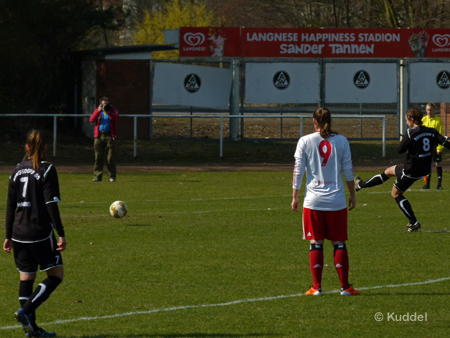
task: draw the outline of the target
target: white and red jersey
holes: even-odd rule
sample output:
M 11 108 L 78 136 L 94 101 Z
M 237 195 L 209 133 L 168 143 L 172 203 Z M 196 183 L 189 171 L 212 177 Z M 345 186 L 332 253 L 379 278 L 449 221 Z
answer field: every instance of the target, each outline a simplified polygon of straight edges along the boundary
M 347 207 L 344 184 L 342 178 L 342 173 L 346 181 L 353 181 L 354 177 L 349 143 L 345 137 L 337 134 L 326 139 L 322 138 L 319 131 L 300 138 L 295 154 L 295 163 L 293 179 L 293 189 L 300 189 L 302 182 L 303 176 L 306 170 L 306 186 L 303 207 L 314 210 L 334 211 L 344 209 Z

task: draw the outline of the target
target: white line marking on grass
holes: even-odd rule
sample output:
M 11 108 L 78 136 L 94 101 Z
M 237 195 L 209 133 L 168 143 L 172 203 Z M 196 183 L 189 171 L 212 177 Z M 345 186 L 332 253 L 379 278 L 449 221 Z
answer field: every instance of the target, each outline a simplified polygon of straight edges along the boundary
M 280 195 L 258 196 L 254 196 L 232 197 L 206 198 L 190 199 L 180 199 L 174 200 L 176 199 L 164 200 L 159 199 L 149 200 L 127 200 L 126 203 L 146 203 L 150 202 L 154 203 L 156 202 L 163 203 L 186 202 L 210 201 L 219 200 L 232 200 L 255 199 L 272 198 L 287 197 L 291 197 L 292 195 L 287 194 L 285 195 Z M 110 203 L 105 201 L 82 201 L 78 202 L 64 202 L 64 205 L 80 205 L 104 204 L 106 205 Z
M 215 307 L 228 306 L 237 304 L 257 302 L 305 296 L 304 292 L 297 294 L 285 295 L 239 300 L 231 301 L 223 303 L 209 304 L 193 305 L 181 306 L 141 311 L 129 312 L 118 314 L 101 316 L 85 317 L 63 320 L 59 320 L 52 322 L 40 324 L 44 326 L 48 325 L 61 324 L 84 321 L 90 321 L 104 319 L 116 318 L 129 316 L 143 314 L 148 314 L 181 310 L 192 309 Z M 408 286 L 412 286 L 430 284 L 450 280 L 450 277 L 444 277 L 442 278 L 420 282 L 404 283 L 365 287 L 358 287 L 357 290 L 372 290 L 386 288 L 394 288 Z M 14 329 L 23 327 L 20 325 L 14 325 L 12 326 L 8 326 L 0 327 L 0 330 Z M 341 290 L 331 290 L 333 291 L 323 292 L 325 294 L 330 294 L 339 293 Z

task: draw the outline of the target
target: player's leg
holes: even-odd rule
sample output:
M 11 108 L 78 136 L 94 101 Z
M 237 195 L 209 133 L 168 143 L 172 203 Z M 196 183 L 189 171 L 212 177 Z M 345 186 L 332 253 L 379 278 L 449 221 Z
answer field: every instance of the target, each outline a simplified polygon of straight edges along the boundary
M 428 175 L 424 178 L 425 182 L 425 184 L 422 188 L 422 190 L 426 190 L 430 189 L 431 175 L 432 175 L 430 171 L 430 174 Z
M 409 222 L 407 226 L 407 231 L 412 232 L 416 231 L 420 229 L 421 225 L 417 220 L 414 213 L 411 205 L 409 201 L 404 197 L 403 192 L 407 190 L 415 181 L 414 179 L 411 179 L 403 175 L 394 185 L 391 192 L 392 197 L 394 198 L 400 209 L 404 214 L 408 218 Z
M 47 300 L 63 280 L 64 275 L 64 271 L 61 254 L 56 249 L 56 239 L 53 233 L 48 240 L 33 244 L 34 254 L 39 263 L 41 270 L 47 272 L 47 278 L 38 285 L 23 306 L 23 310 L 25 314 L 32 313 Z M 44 332 L 46 337 L 50 337 L 54 336 L 54 333 L 47 333 L 36 325 L 34 333 L 43 334 Z
M 355 177 L 355 190 L 358 191 L 364 188 L 367 188 L 375 186 L 382 184 L 386 181 L 391 177 L 395 176 L 395 166 L 394 166 L 387 168 L 383 173 L 373 176 L 373 177 L 366 181 L 361 180 L 359 177 Z
M 19 300 L 21 307 L 14 315 L 15 319 L 21 323 L 25 332 L 32 333 L 37 330 L 37 326 L 35 322 L 35 315 L 34 311 L 27 313 L 24 312 L 23 307 L 29 299 L 33 291 L 33 285 L 36 278 L 36 274 L 38 267 L 38 263 L 29 249 L 30 244 L 22 243 L 13 241 L 13 249 L 16 266 L 20 274 L 19 295 Z
M 94 151 L 95 155 L 94 166 L 94 180 L 92 181 L 102 181 L 103 163 L 105 154 L 104 153 L 106 146 L 102 135 L 99 135 L 99 137 L 94 139 Z
M 115 152 L 115 141 L 110 138 L 107 141 L 107 145 L 106 149 L 107 153 L 107 168 L 109 172 L 109 178 L 111 182 L 115 181 L 116 177 L 116 173 Z
M 441 153 L 437 153 L 435 157 L 436 171 L 437 169 L 438 183 L 436 189 L 438 190 L 442 190 L 442 178 L 443 170 L 441 164 L 442 159 L 442 155 Z
M 341 288 L 341 295 L 359 295 L 359 292 L 353 289 L 353 288 L 349 283 L 349 261 L 348 254 L 345 242 L 348 240 L 347 229 L 347 208 L 340 210 L 327 212 L 326 226 L 326 233 L 325 238 L 331 240 L 334 248 L 334 255 L 333 253 L 335 267 L 339 277 Z
M 310 239 L 310 250 L 309 252 L 310 268 L 313 280 L 313 285 L 306 293 L 306 295 L 322 295 L 321 290 L 321 284 L 324 260 L 323 255 L 324 231 L 324 219 L 323 211 L 320 211 L 303 208 L 303 239 Z

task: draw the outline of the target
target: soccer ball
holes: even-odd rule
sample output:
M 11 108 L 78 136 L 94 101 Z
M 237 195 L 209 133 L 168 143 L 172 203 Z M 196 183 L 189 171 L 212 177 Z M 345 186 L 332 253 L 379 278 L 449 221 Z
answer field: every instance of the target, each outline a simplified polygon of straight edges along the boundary
M 122 218 L 127 215 L 128 210 L 127 205 L 122 201 L 116 201 L 112 203 L 109 209 L 112 216 L 116 218 Z

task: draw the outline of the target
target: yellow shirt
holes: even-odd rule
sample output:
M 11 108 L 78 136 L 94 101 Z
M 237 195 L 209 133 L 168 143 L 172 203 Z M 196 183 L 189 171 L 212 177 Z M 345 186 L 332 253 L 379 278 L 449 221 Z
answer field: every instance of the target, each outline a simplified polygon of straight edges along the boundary
M 422 118 L 422 124 L 423 126 L 436 129 L 442 136 L 443 134 L 443 127 L 441 119 L 436 115 L 432 118 L 431 118 L 427 115 Z M 445 146 L 439 145 L 436 147 L 437 152 L 441 153 L 444 147 Z

